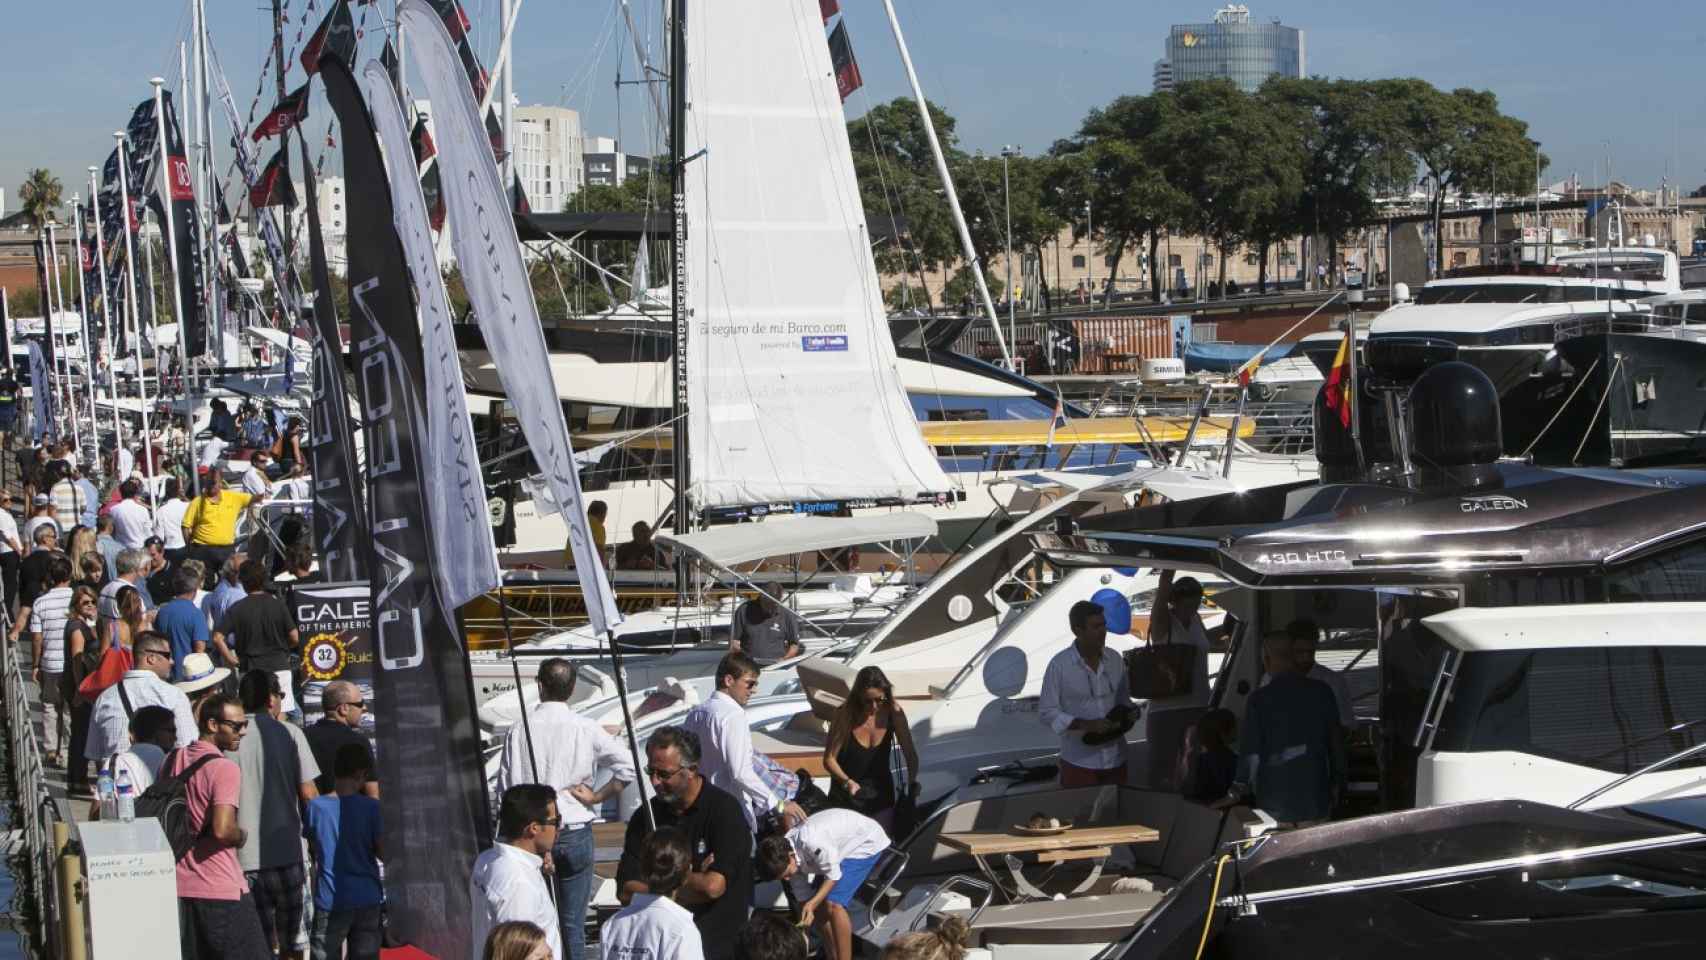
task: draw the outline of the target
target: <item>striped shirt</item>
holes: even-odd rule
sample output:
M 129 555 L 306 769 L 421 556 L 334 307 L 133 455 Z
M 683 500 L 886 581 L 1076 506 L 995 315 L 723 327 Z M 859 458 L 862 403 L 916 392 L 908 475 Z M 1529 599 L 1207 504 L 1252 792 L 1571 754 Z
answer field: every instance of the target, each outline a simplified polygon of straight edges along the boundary
M 53 485 L 50 492 L 53 502 L 56 520 L 61 531 L 67 531 L 80 524 L 88 504 L 86 495 L 73 479 L 63 479 Z
M 70 604 L 73 590 L 68 586 L 62 586 L 47 591 L 37 598 L 32 605 L 28 628 L 30 632 L 40 634 L 42 638 L 42 652 L 40 666 L 44 673 L 63 673 L 65 668 L 65 652 L 64 639 L 66 625 L 70 617 Z

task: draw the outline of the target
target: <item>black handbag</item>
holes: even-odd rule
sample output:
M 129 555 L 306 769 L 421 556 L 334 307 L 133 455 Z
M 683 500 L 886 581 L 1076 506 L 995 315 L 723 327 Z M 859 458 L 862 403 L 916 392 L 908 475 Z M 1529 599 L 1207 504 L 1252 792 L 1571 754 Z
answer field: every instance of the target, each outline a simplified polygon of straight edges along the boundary
M 1195 666 L 1198 650 L 1193 644 L 1168 642 L 1159 644 L 1154 643 L 1152 627 L 1151 637 L 1146 646 L 1135 648 L 1126 652 L 1125 657 L 1130 695 L 1135 698 L 1154 700 L 1187 695 L 1193 693 Z

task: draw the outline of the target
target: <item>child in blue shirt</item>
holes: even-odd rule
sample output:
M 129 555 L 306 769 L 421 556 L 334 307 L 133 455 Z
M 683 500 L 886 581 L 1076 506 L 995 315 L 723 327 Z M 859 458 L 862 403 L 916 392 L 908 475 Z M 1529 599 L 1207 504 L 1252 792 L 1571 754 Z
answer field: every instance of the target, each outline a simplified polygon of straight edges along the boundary
M 304 824 L 314 855 L 315 905 L 311 949 L 314 960 L 343 957 L 346 941 L 350 960 L 377 960 L 380 951 L 383 892 L 378 862 L 381 854 L 381 816 L 379 802 L 362 792 L 370 766 L 368 751 L 360 743 L 341 746 L 334 759 L 335 793 L 318 797 L 309 803 Z

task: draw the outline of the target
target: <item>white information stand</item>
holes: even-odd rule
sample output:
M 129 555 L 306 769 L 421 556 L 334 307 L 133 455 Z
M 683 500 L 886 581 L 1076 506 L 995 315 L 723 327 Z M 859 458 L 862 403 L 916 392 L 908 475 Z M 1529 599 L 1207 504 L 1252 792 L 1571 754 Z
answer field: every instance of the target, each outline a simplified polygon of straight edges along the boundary
M 78 825 L 88 883 L 87 917 L 89 917 L 91 957 L 177 957 L 180 952 L 175 860 L 157 819 L 137 819 L 131 822 L 89 822 Z

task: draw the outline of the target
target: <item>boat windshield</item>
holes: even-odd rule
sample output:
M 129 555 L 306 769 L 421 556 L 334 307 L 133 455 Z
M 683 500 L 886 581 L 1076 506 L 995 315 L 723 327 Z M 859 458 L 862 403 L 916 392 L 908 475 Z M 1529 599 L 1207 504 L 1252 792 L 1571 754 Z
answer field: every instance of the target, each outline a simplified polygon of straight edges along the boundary
M 1706 648 L 1683 646 L 1634 646 L 1474 652 L 1465 654 L 1433 743 L 1433 749 L 1450 752 L 1512 751 L 1625 775 L 1706 740 Z M 1676 766 L 1706 766 L 1706 753 L 1679 762 Z
M 1639 299 L 1653 296 L 1653 291 L 1612 286 L 1526 282 L 1427 285 L 1416 293 L 1415 302 L 1419 305 L 1436 305 L 1486 303 L 1532 304 Z

